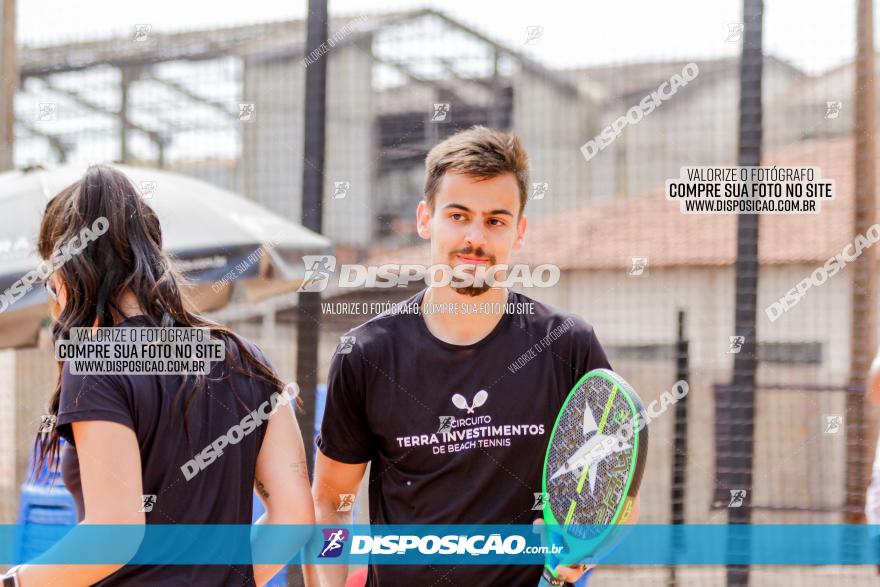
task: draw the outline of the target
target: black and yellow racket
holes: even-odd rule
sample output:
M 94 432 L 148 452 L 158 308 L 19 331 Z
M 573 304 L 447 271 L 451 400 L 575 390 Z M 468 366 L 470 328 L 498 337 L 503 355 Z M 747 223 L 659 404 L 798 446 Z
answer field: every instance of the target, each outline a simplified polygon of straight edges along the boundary
M 567 552 L 560 555 L 548 555 L 541 584 L 564 585 L 554 570 L 558 564 L 575 564 L 591 558 L 611 542 L 616 525 L 628 515 L 640 485 L 646 459 L 648 438 L 644 407 L 639 397 L 624 379 L 610 370 L 596 369 L 583 376 L 568 395 L 553 427 L 544 463 L 542 487 L 545 495 L 543 517 L 554 543 L 563 542 Z

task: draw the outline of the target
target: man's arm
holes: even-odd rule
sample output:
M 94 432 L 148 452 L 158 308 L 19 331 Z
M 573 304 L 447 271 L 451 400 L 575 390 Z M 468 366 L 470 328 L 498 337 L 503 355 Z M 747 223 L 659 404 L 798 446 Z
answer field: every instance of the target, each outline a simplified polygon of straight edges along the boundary
M 351 464 L 339 462 L 326 456 L 319 449 L 316 456 L 312 493 L 315 504 L 316 523 L 320 525 L 335 526 L 344 526 L 352 523 L 351 510 L 342 512 L 337 510 L 341 500 L 340 496 L 347 494 L 356 496 L 366 468 L 367 463 Z M 307 565 L 303 567 L 306 587 L 344 587 L 348 572 L 348 565 Z

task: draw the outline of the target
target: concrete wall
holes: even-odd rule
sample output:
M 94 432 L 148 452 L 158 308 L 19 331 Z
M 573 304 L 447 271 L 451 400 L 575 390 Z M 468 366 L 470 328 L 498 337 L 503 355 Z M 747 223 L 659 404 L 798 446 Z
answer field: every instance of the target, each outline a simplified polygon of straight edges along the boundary
M 663 190 L 665 179 L 678 177 L 682 166 L 736 165 L 739 83 L 735 69 L 720 77 L 708 73 L 699 75 L 685 86 L 679 87 L 677 93 L 635 124 L 629 124 L 611 144 L 590 160 L 589 165 L 593 171 L 591 190 L 596 197 L 641 195 L 650 190 Z M 798 78 L 790 69 L 773 60 L 765 60 L 763 95 L 766 104 L 787 90 Z M 608 103 L 603 110 L 598 132 L 639 102 L 643 96 L 639 96 L 625 103 Z M 779 124 L 794 125 L 789 119 L 779 121 L 772 113 L 767 118 L 767 125 Z M 669 75 L 682 72 L 671 70 Z
M 0 430 L 0 523 L 15 523 L 17 514 L 20 487 L 29 472 L 27 466 L 36 433 L 57 379 L 57 366 L 50 348 L 17 349 L 0 350 Z
M 851 63 L 833 70 L 807 83 L 799 84 L 794 91 L 768 103 L 766 107 L 768 124 L 765 129 L 765 144 L 771 148 L 793 142 L 811 138 L 839 136 L 853 131 L 854 109 L 855 66 Z M 827 103 L 831 101 L 841 101 L 841 107 L 836 117 L 826 118 Z M 880 109 L 880 96 L 876 103 L 876 108 Z M 880 73 L 880 65 L 876 67 Z
M 3 349 L 0 353 L 0 406 L 4 406 L 0 410 L 0 523 L 6 524 L 15 522 L 15 507 L 17 503 L 16 492 L 16 479 L 19 468 L 17 464 L 18 443 L 16 435 L 17 425 L 17 415 L 15 397 L 15 363 L 16 351 Z
M 526 211 L 532 217 L 563 212 L 567 209 L 584 206 L 590 202 L 589 177 L 590 169 L 579 149 L 589 135 L 598 114 L 598 106 L 588 92 L 582 91 L 575 95 L 567 93 L 560 88 L 526 71 L 520 71 L 513 79 L 513 131 L 519 135 L 529 155 L 531 170 L 531 183 L 544 182 L 549 183 L 549 190 L 544 198 L 528 201 Z
M 372 61 L 369 55 L 369 45 L 336 47 L 328 56 L 327 89 L 327 132 L 323 219 L 324 233 L 336 243 L 354 246 L 365 246 L 373 235 L 374 223 L 373 185 L 375 168 L 374 125 L 375 102 L 372 87 Z M 245 85 L 243 102 L 255 104 L 255 119 L 243 124 L 242 174 L 246 195 L 292 221 L 300 222 L 303 166 L 304 105 L 306 68 L 301 58 L 293 56 L 284 60 L 247 60 L 244 73 Z M 345 198 L 334 198 L 335 182 L 350 182 L 351 187 Z

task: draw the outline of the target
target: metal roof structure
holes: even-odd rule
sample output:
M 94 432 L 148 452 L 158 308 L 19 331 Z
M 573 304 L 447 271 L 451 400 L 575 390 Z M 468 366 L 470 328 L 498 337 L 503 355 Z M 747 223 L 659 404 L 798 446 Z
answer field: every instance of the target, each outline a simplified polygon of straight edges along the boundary
M 146 160 L 165 168 L 166 160 L 180 157 L 173 146 L 178 136 L 205 133 L 215 136 L 195 158 L 235 158 L 239 147 L 243 68 L 255 63 L 303 58 L 305 51 L 305 21 L 295 20 L 181 32 L 160 32 L 141 27 L 130 37 L 117 37 L 45 46 L 22 46 L 19 50 L 20 91 L 16 110 L 16 148 L 25 160 L 45 159 L 47 144 L 60 163 L 66 161 L 82 140 L 103 141 L 109 159 L 121 161 Z M 453 99 L 461 111 L 489 112 L 489 119 L 501 124 L 509 118 L 509 97 L 505 91 L 505 79 L 515 67 L 573 96 L 577 93 L 576 84 L 523 54 L 438 11 L 427 9 L 357 17 L 331 18 L 329 33 L 351 29 L 334 47 L 368 45 L 375 65 L 386 73 L 376 78 L 393 81 L 375 89 L 386 98 L 379 100 L 379 114 L 398 113 L 408 108 L 401 96 L 414 95 L 421 86 Z M 457 42 L 443 43 L 449 50 L 428 55 L 400 40 L 420 27 L 431 27 L 439 35 L 453 35 Z M 194 156 L 191 143 L 186 155 Z

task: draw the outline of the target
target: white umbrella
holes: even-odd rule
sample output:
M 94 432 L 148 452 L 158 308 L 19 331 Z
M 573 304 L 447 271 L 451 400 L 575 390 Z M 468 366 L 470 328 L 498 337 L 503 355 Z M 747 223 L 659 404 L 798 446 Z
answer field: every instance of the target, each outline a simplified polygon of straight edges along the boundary
M 179 174 L 148 168 L 113 165 L 127 175 L 159 217 L 162 226 L 164 250 L 176 259 L 178 266 L 195 286 L 189 294 L 201 311 L 217 309 L 228 301 L 233 282 L 241 280 L 252 300 L 296 289 L 304 277 L 303 255 L 332 254 L 332 244 L 327 238 L 287 220 L 247 199 L 203 181 Z M 67 165 L 50 170 L 37 169 L 9 171 L 0 176 L 0 295 L 42 262 L 35 250 L 40 220 L 49 199 L 85 174 L 85 165 Z M 34 286 L 10 303 L 0 303 L 0 349 L 35 343 L 40 321 L 46 316 L 46 295 L 43 288 Z

